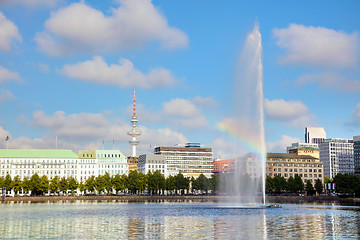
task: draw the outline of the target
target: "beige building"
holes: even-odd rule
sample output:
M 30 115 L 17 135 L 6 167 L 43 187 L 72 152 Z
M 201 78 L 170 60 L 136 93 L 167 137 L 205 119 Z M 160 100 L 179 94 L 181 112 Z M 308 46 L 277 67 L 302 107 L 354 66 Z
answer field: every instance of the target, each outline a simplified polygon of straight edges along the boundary
M 268 153 L 267 158 L 266 175 L 272 177 L 277 176 L 281 176 L 287 179 L 291 176 L 299 175 L 305 183 L 309 180 L 313 185 L 318 178 L 323 182 L 324 175 L 323 172 L 323 163 L 318 160 L 320 159 L 310 155 L 299 155 L 295 153 Z
M 319 152 L 320 152 L 318 148 L 308 147 L 299 147 L 297 148 L 289 149 L 289 153 L 293 153 L 299 155 L 308 155 L 318 159 L 320 158 L 319 156 Z

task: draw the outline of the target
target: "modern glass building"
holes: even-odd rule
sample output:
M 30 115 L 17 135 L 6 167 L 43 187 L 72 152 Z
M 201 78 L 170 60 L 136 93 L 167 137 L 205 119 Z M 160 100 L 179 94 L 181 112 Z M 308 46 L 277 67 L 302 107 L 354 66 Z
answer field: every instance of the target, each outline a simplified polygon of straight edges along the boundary
M 354 172 L 356 175 L 360 175 L 360 136 L 355 136 L 353 137 L 354 145 Z

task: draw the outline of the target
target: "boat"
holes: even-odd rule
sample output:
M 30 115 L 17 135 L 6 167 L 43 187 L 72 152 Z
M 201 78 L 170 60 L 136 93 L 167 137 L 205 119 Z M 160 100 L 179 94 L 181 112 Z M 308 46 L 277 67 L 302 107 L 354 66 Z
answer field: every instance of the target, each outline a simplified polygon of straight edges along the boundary
M 282 206 L 278 204 L 269 204 L 271 205 L 267 205 L 266 208 L 282 208 Z

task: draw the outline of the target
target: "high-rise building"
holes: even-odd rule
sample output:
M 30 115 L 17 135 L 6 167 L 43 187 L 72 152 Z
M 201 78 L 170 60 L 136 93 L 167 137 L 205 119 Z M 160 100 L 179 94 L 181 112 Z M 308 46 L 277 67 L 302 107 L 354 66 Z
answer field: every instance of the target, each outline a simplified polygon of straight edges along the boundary
M 326 139 L 321 143 L 319 144 L 320 154 L 320 161 L 324 163 L 324 175 L 333 178 L 339 173 L 346 174 L 354 174 L 354 148 L 353 139 L 340 139 L 332 138 L 330 139 Z
M 164 155 L 166 159 L 167 168 L 168 174 L 173 176 L 182 173 L 186 177 L 197 177 L 201 174 L 205 175 L 206 177 L 210 178 L 212 174 L 212 169 L 213 155 L 212 148 L 201 147 L 199 143 L 188 143 L 182 146 L 168 147 L 156 147 L 154 150 L 154 154 Z
M 354 151 L 354 172 L 356 175 L 360 175 L 360 136 L 355 136 L 353 137 Z
M 165 155 L 153 154 L 141 154 L 143 155 L 139 155 L 139 159 L 138 163 L 137 168 L 138 171 L 143 173 L 146 174 L 149 172 L 154 172 L 158 170 L 161 174 L 165 176 L 165 178 L 168 177 L 167 166 L 166 159 Z
M 326 140 L 326 133 L 324 128 L 320 127 L 306 127 L 305 130 L 305 143 L 314 143 L 318 144 L 322 142 L 325 138 Z

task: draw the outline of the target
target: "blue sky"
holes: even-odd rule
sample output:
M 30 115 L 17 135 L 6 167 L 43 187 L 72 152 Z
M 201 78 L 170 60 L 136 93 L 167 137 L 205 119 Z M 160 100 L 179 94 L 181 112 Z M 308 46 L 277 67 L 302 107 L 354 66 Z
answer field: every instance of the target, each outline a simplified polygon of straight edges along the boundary
M 101 139 L 105 139 L 105 148 L 118 148 L 126 154 L 130 154 L 129 135 L 133 89 L 137 94 L 137 113 L 142 133 L 138 153 L 150 153 L 150 147 L 188 142 L 198 142 L 214 148 L 214 157 L 230 158 L 230 146 L 235 144 L 215 127 L 231 114 L 231 103 L 237 63 L 247 36 L 257 20 L 262 35 L 264 80 L 266 143 L 269 152 L 285 151 L 285 145 L 303 140 L 305 126 L 320 126 L 325 128 L 328 137 L 351 138 L 355 135 L 360 135 L 360 80 L 359 65 L 360 43 L 359 39 L 360 1 L 297 1 L 217 1 L 159 0 L 79 1 L 57 0 L 6 0 L 0 2 L 0 133 L 3 138 L 10 135 L 9 148 L 54 148 L 57 135 L 59 147 L 74 149 L 103 148 Z

